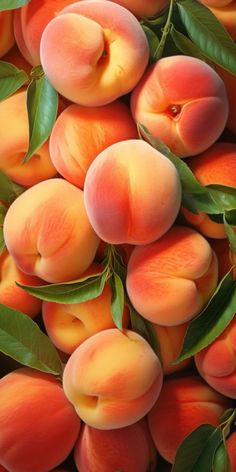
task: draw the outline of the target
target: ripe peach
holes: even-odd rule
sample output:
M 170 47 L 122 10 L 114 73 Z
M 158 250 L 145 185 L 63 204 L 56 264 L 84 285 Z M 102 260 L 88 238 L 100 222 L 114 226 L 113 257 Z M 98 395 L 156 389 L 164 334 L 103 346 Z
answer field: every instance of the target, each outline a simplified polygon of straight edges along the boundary
M 154 406 L 148 414 L 148 419 L 150 431 L 155 445 L 160 455 L 170 463 L 174 462 L 177 449 L 187 435 L 188 435 L 196 428 L 204 423 L 210 424 L 217 427 L 221 416 L 226 408 L 231 407 L 231 400 L 219 394 L 210 387 L 198 376 L 182 377 L 169 379 L 164 382 L 161 393 Z
M 215 7 L 223 7 L 233 2 L 231 1 L 233 0 L 198 0 L 201 1 L 199 2 L 208 6 Z
M 138 82 L 143 74 L 148 62 L 149 54 L 148 42 L 139 22 L 133 14 L 126 9 L 116 3 L 103 0 L 83 0 L 72 4 L 62 10 L 57 16 L 48 23 L 43 32 L 40 45 L 40 57 L 43 68 L 50 81 L 57 91 L 70 100 L 81 105 L 92 106 L 99 106 L 112 102 L 117 98 L 130 92 Z
M 215 6 L 209 6 L 209 7 L 211 11 L 217 18 L 222 24 L 234 41 L 236 40 L 236 0 L 232 0 L 234 1 L 229 2 L 225 5 L 219 6 L 221 5 Z
M 154 16 L 161 12 L 164 8 L 168 6 L 169 2 L 169 0 L 152 0 L 148 2 L 143 2 L 143 0 L 112 0 L 114 1 L 120 5 L 124 7 L 133 13 L 135 16 L 140 17 L 149 17 Z
M 217 142 L 207 150 L 199 155 L 188 159 L 188 164 L 193 173 L 200 183 L 206 186 L 210 184 L 219 184 L 229 186 L 236 188 L 236 144 L 234 143 Z M 226 238 L 226 233 L 223 224 L 212 221 L 209 216 L 202 212 L 195 214 L 186 209 L 182 209 L 186 220 L 204 235 L 213 238 Z
M 159 359 L 145 339 L 135 332 L 128 330 L 121 331 L 115 328 L 102 331 L 92 336 L 82 343 L 71 355 L 64 369 L 63 386 L 67 398 L 71 401 L 82 420 L 90 426 L 100 429 L 115 429 L 129 426 L 145 416 L 155 402 L 161 390 L 163 376 Z
M 236 134 L 236 76 L 232 74 L 218 66 L 216 66 L 216 70 L 224 82 L 226 88 L 229 104 L 229 112 L 228 119 L 226 125 L 229 130 Z
M 0 102 L 0 126 L 3 137 L 0 143 L 0 170 L 4 171 L 14 182 L 24 186 L 29 187 L 41 181 L 55 176 L 57 172 L 51 161 L 49 153 L 49 146 L 48 141 L 41 146 L 35 153 L 29 161 L 23 165 L 23 160 L 29 144 L 29 130 L 26 100 L 26 91 L 23 90 Z
M 12 10 L 8 10 L 4 11 L 0 11 L 0 58 L 10 50 L 13 46 L 15 42 L 14 34 L 13 29 L 13 14 Z
M 86 209 L 91 223 L 97 234 L 106 242 L 117 244 L 125 243 L 134 244 L 146 244 L 162 236 L 174 222 L 180 207 L 181 189 L 179 177 L 173 164 L 163 155 L 143 140 L 127 140 L 113 144 L 100 153 L 89 167 L 85 180 L 84 192 Z
M 4 251 L 4 253 L 0 255 L 0 303 L 8 306 L 14 309 L 22 312 L 33 318 L 39 314 L 41 309 L 42 302 L 36 297 L 32 296 L 16 285 L 15 281 L 28 285 L 40 285 L 44 282 L 36 277 L 27 275 L 18 268 L 15 263 L 13 259 L 7 251 Z
M 230 465 L 232 472 L 235 470 L 236 470 L 236 431 L 233 431 L 227 439 L 226 441 L 226 445 L 228 453 Z
M 79 437 L 75 446 L 74 452 L 75 462 L 77 467 L 80 472 L 108 472 L 122 470 L 122 472 L 146 472 L 147 470 L 151 472 L 156 470 L 156 452 L 147 425 L 146 421 L 143 419 L 138 422 L 126 427 L 113 430 L 101 430 L 93 428 L 86 424 L 82 426 Z
M 44 302 L 42 307 L 43 319 L 47 333 L 57 348 L 64 352 L 71 354 L 81 343 L 94 334 L 105 329 L 116 328 L 112 318 L 111 305 L 111 290 L 110 286 L 107 282 L 101 295 L 93 299 L 86 302 L 71 304 L 64 304 L 48 302 Z M 101 272 L 101 265 L 93 263 L 89 268 L 81 277 Z M 127 328 L 129 319 L 127 306 L 125 307 L 123 317 L 123 327 Z
M 60 174 L 70 182 L 83 189 L 85 176 L 90 165 L 97 155 L 110 145 L 116 142 L 134 138 L 138 138 L 138 133 L 129 109 L 123 102 L 118 100 L 102 107 L 85 107 L 74 104 L 67 107 L 60 115 L 57 119 L 52 131 L 50 139 L 50 154 L 54 165 Z
M 95 256 L 99 241 L 88 220 L 84 205 L 83 191 L 64 180 L 59 178 L 46 180 L 35 185 L 27 190 L 14 201 L 9 208 L 6 215 L 3 228 L 6 245 L 8 250 L 21 270 L 29 274 L 37 276 L 48 282 L 63 282 L 78 278 L 91 264 Z
M 231 322 L 221 335 L 207 347 L 203 349 L 195 355 L 195 362 L 199 373 L 208 384 L 217 391 L 230 398 L 236 398 L 236 351 L 235 347 L 236 339 L 236 319 L 233 319 Z
M 0 381 L 0 421 L 1 425 L 0 446 L 0 458 L 1 464 L 12 472 L 46 472 L 64 461 L 71 451 L 76 441 L 80 427 L 80 419 L 65 396 L 60 383 L 54 376 L 33 370 L 29 368 L 20 368 L 3 377 Z
M 128 264 L 127 281 L 127 290 L 132 304 L 141 315 L 154 323 L 165 326 L 173 326 L 181 324 L 191 319 L 200 312 L 216 288 L 218 274 L 216 257 L 209 244 L 205 238 L 193 229 L 182 226 L 173 226 L 163 237 L 151 244 L 144 246 L 136 246 L 132 253 Z
M 224 129 L 228 116 L 228 101 L 224 83 L 214 69 L 204 62 L 196 58 L 183 55 L 178 55 L 160 58 L 154 65 L 149 66 L 139 83 L 133 90 L 131 98 L 131 108 L 135 121 L 145 125 L 154 136 L 160 139 L 175 153 L 181 157 L 188 157 L 204 151 L 216 141 Z

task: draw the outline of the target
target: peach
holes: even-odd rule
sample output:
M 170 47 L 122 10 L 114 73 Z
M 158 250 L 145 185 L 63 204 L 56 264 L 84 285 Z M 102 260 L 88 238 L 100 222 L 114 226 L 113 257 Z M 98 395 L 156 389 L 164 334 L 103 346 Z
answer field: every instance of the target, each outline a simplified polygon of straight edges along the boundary
M 126 427 L 113 430 L 101 430 L 93 428 L 86 424 L 82 426 L 79 437 L 75 446 L 74 451 L 75 462 L 77 467 L 80 472 L 108 472 L 122 470 L 122 472 L 144 472 L 148 471 L 153 472 L 156 470 L 156 453 L 146 421 L 143 419 L 138 422 Z
M 0 458 L 1 464 L 12 472 L 47 472 L 64 461 L 71 451 L 77 439 L 80 427 L 80 419 L 65 396 L 61 385 L 55 377 L 29 368 L 20 368 L 4 376 L 0 381 L 0 421 L 1 425 L 0 446 Z
M 199 373 L 208 384 L 217 391 L 228 397 L 236 399 L 236 351 L 235 347 L 236 343 L 236 319 L 233 319 L 221 335 L 210 344 L 195 355 L 195 362 Z
M 225 5 L 220 6 L 220 5 L 213 6 L 209 6 L 209 7 L 211 11 L 222 24 L 223 26 L 228 32 L 231 37 L 235 42 L 236 38 L 236 0 L 232 0 L 234 1 L 229 2 Z
M 144 246 L 136 246 L 132 253 L 128 264 L 127 279 L 127 289 L 131 302 L 137 311 L 144 317 L 154 323 L 165 326 L 175 326 L 190 320 L 200 312 L 211 296 L 216 288 L 218 275 L 217 260 L 215 255 L 206 239 L 193 229 L 182 226 L 173 226 L 163 237 L 151 244 Z
M 40 285 L 44 282 L 36 277 L 27 275 L 18 268 L 15 263 L 14 260 L 6 250 L 4 253 L 0 255 L 0 303 L 22 312 L 33 318 L 37 316 L 40 312 L 42 303 L 39 299 L 29 294 L 15 284 L 16 281 L 26 285 Z
M 218 263 L 218 280 L 220 281 L 226 274 L 230 269 L 232 267 L 232 263 L 230 257 L 230 253 L 229 242 L 227 238 L 223 239 L 210 239 L 208 240 L 211 246 L 217 257 Z
M 236 76 L 221 68 L 217 66 L 216 65 L 216 70 L 224 82 L 226 89 L 229 102 L 229 112 L 228 119 L 226 125 L 228 129 L 232 132 L 236 134 Z
M 160 392 L 162 386 L 163 376 L 160 361 L 146 340 L 138 334 L 130 330 L 119 330 L 115 328 L 102 331 L 85 340 L 71 355 L 65 367 L 63 377 L 63 386 L 66 396 L 72 403 L 81 419 L 90 426 L 103 430 L 122 428 L 132 424 L 144 417 L 154 404 Z
M 87 106 L 99 106 L 109 103 L 131 91 L 141 78 L 148 63 L 149 55 L 149 46 L 145 35 L 139 22 L 133 14 L 123 7 L 113 2 L 108 2 L 104 0 L 82 0 L 65 7 L 58 15 L 48 23 L 43 32 L 40 44 L 40 55 L 42 66 L 49 80 L 59 93 L 73 102 Z
M 19 268 L 28 274 L 37 276 L 48 282 L 63 282 L 78 278 L 91 264 L 95 256 L 99 241 L 88 220 L 84 205 L 83 191 L 64 180 L 58 178 L 43 181 L 28 189 L 15 200 L 8 209 L 4 222 L 3 230 L 6 246 Z
M 161 393 L 154 406 L 148 414 L 148 421 L 151 434 L 157 450 L 162 457 L 170 463 L 174 463 L 176 453 L 178 448 L 187 435 L 202 424 L 209 424 L 213 426 L 218 426 L 221 416 L 226 408 L 231 407 L 231 400 L 219 394 L 210 387 L 198 376 L 191 376 L 165 380 Z
M 26 91 L 23 90 L 0 102 L 0 126 L 2 134 L 5 138 L 0 141 L 0 169 L 5 173 L 15 182 L 26 187 L 29 187 L 41 181 L 52 177 L 56 175 L 57 171 L 53 165 L 49 153 L 49 145 L 48 141 L 41 146 L 35 153 L 28 162 L 23 165 L 23 160 L 29 145 L 29 130 L 26 100 Z
M 101 295 L 93 299 L 86 302 L 71 304 L 64 304 L 48 302 L 43 302 L 42 311 L 44 324 L 48 335 L 57 348 L 64 352 L 71 354 L 81 343 L 94 334 L 105 329 L 116 328 L 112 318 L 111 305 L 111 290 L 110 286 L 107 282 Z M 81 277 L 101 272 L 102 269 L 100 265 L 94 263 L 89 268 Z M 125 306 L 123 317 L 123 327 L 126 328 L 129 321 L 128 310 Z
M 158 15 L 162 10 L 168 6 L 169 2 L 169 0 L 152 0 L 148 2 L 143 2 L 143 0 L 112 0 L 116 3 L 124 7 L 133 13 L 135 16 L 140 17 L 149 17 Z
M 84 188 L 85 204 L 89 219 L 95 231 L 104 241 L 114 244 L 146 244 L 162 236 L 174 222 L 180 208 L 181 188 L 179 177 L 175 167 L 167 158 L 144 141 L 135 139 L 118 142 L 108 147 L 98 155 L 90 166 L 86 175 Z
M 210 184 L 218 184 L 236 188 L 236 144 L 234 143 L 217 142 L 204 152 L 197 156 L 188 159 L 188 165 L 197 179 L 202 185 L 206 186 Z M 201 212 L 197 215 L 184 208 L 183 213 L 186 220 L 204 235 L 211 238 L 226 238 L 226 234 L 223 223 L 217 223 L 211 220 L 208 215 L 203 212 Z
M 2 58 L 2 60 L 10 63 L 14 65 L 18 68 L 25 71 L 29 76 L 32 68 L 31 65 L 27 61 L 21 53 L 17 46 L 18 45 L 14 45 Z
M 235 470 L 236 470 L 236 431 L 233 431 L 227 439 L 226 441 L 226 445 L 229 458 L 230 465 L 232 472 Z
M 138 133 L 129 109 L 122 101 L 116 100 L 115 102 L 101 107 L 84 107 L 79 105 L 73 104 L 67 107 L 60 115 L 57 119 L 52 131 L 50 139 L 50 153 L 52 161 L 55 167 L 62 176 L 70 182 L 83 189 L 85 176 L 90 165 L 97 155 L 110 145 L 116 142 L 134 138 L 138 138 Z
M 223 7 L 232 3 L 232 0 L 199 0 L 199 2 L 208 6 L 213 7 Z
M 137 86 L 133 90 L 131 98 L 131 109 L 135 121 L 145 125 L 153 135 L 161 140 L 176 154 L 180 157 L 188 157 L 204 151 L 218 139 L 225 127 L 228 116 L 228 101 L 225 87 L 223 81 L 213 68 L 204 62 L 196 58 L 183 55 L 177 55 L 162 58 L 148 68 Z
M 3 11 L 0 11 L 0 58 L 2 58 L 13 46 L 15 42 L 14 34 L 13 29 L 13 14 L 12 10 L 7 10 Z

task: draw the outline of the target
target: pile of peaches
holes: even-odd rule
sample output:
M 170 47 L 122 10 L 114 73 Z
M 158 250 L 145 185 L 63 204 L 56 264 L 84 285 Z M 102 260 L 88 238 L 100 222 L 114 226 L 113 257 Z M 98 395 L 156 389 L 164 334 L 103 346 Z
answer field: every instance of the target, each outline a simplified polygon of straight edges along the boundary
M 21 7 L 0 12 L 0 58 L 30 75 L 31 68 L 40 64 L 49 82 L 59 95 L 58 111 L 49 138 L 24 162 L 29 145 L 29 128 L 26 85 L 0 102 L 0 174 L 22 190 L 9 201 L 0 201 L 4 212 L 3 231 L 4 242 L 0 259 L 0 303 L 21 314 L 34 320 L 58 352 L 63 366 L 62 377 L 30 367 L 30 352 L 23 366 L 1 354 L 0 407 L 0 471 L 15 472 L 165 472 L 172 470 L 178 449 L 186 437 L 202 424 L 218 426 L 225 411 L 234 407 L 236 396 L 236 322 L 234 318 L 214 341 L 194 355 L 176 363 L 189 325 L 206 307 L 223 277 L 233 266 L 235 255 L 230 247 L 224 224 L 203 212 L 194 213 L 183 204 L 180 174 L 172 161 L 145 138 L 144 129 L 184 161 L 202 186 L 214 184 L 236 188 L 236 77 L 219 66 L 214 67 L 201 59 L 183 54 L 165 56 L 151 63 L 149 44 L 140 19 L 157 16 L 168 8 L 169 0 L 83 0 L 73 3 L 69 0 L 32 0 Z M 236 1 L 201 0 L 220 20 L 232 38 L 236 40 Z M 229 464 L 223 472 L 236 470 L 236 433 L 233 429 L 226 442 Z M 155 337 L 158 352 L 134 326 L 133 316 L 139 316 Z M 76 281 L 84 281 L 83 294 L 79 300 L 69 295 Z M 40 297 L 39 287 L 50 290 L 51 285 L 55 287 L 54 297 Z M 100 290 L 89 296 L 90 282 L 96 279 L 100 284 Z M 60 287 L 67 288 L 66 297 L 60 301 Z

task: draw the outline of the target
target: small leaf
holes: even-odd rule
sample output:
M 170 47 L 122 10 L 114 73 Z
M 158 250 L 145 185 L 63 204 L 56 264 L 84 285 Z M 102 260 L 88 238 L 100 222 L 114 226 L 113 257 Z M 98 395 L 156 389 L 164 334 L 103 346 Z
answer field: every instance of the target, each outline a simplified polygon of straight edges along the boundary
M 28 162 L 30 158 L 48 138 L 56 119 L 58 106 L 58 94 L 49 82 L 45 75 L 40 76 L 40 73 L 38 78 L 33 79 L 28 88 L 27 93 L 27 105 L 29 124 L 29 147 L 25 157 L 24 162 Z
M 210 194 L 212 199 L 213 199 L 216 204 L 218 208 L 219 212 L 223 214 L 226 211 L 228 211 L 236 209 L 236 188 L 222 185 L 215 184 L 211 184 L 206 186 L 206 188 Z
M 187 436 L 179 447 L 176 455 L 175 462 L 170 472 L 211 472 L 214 455 L 217 448 L 222 441 L 222 433 L 219 429 L 207 424 L 202 424 L 189 435 Z
M 32 0 L 1 0 L 0 7 L 0 11 L 15 9 L 19 8 L 29 3 Z
M 160 347 L 157 335 L 153 327 L 152 323 L 145 319 L 135 310 L 131 304 L 128 304 L 128 309 L 129 307 L 131 326 L 132 330 L 136 332 L 142 336 L 150 345 L 156 354 L 162 364 L 160 349 Z
M 192 56 L 204 61 L 206 61 L 206 59 L 199 48 L 186 36 L 182 33 L 176 30 L 174 26 L 172 25 L 170 33 L 173 40 L 177 48 L 185 55 Z
M 231 470 L 228 453 L 224 442 L 222 442 L 216 450 L 215 453 L 213 460 L 213 465 L 212 472 L 231 472 Z
M 148 26 L 144 25 L 142 25 L 142 27 L 144 31 L 148 41 L 149 47 L 149 59 L 150 61 L 154 61 L 155 59 L 155 54 L 157 49 L 159 45 L 159 40 L 157 36 Z
M 12 181 L 4 172 L 0 170 L 0 200 L 10 203 L 26 190 L 25 188 L 13 182 Z
M 21 284 L 18 282 L 15 283 L 27 292 L 42 300 L 46 301 L 50 301 L 60 303 L 78 303 L 87 301 L 97 297 L 101 294 L 104 288 L 107 277 L 107 271 L 105 268 L 104 271 L 100 273 L 94 274 L 78 279 L 79 280 L 63 283 L 51 284 L 39 286 L 30 286 Z
M 5 99 L 17 91 L 21 87 L 28 82 L 28 76 L 25 71 L 19 69 L 12 64 L 4 61 L 0 61 L 0 101 Z M 0 9 L 1 12 L 1 6 Z
M 206 57 L 230 72 L 236 75 L 236 45 L 226 30 L 221 23 L 211 11 L 206 6 L 195 0 L 177 0 L 177 4 L 182 21 L 190 38 Z
M 190 322 L 184 340 L 182 349 L 177 359 L 172 364 L 176 364 L 200 351 L 211 343 L 224 331 L 235 315 L 236 309 L 236 282 L 232 279 L 230 271 L 221 281 L 209 302 L 202 312 Z
M 5 248 L 5 242 L 3 232 L 3 225 L 5 217 L 7 210 L 7 209 L 0 201 L 0 255 L 1 255 Z
M 112 317 L 114 322 L 118 329 L 122 329 L 122 322 L 124 307 L 124 289 L 123 284 L 121 279 L 117 273 L 113 273 L 109 280 L 110 288 L 111 286 L 112 296 L 111 305 L 112 313 Z
M 28 316 L 20 312 L 6 306 L 0 304 L 0 351 L 16 360 L 22 364 L 44 372 L 51 373 L 55 375 L 62 375 L 62 365 L 56 349 L 48 337 L 41 331 L 36 323 Z

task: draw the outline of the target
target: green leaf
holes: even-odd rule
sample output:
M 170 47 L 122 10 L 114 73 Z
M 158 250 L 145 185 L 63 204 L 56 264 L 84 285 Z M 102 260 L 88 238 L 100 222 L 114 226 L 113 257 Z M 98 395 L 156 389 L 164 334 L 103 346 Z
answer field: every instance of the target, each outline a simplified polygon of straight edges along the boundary
M 157 49 L 159 45 L 159 40 L 157 36 L 148 26 L 144 25 L 142 25 L 142 27 L 144 31 L 148 41 L 149 47 L 149 60 L 154 61 L 155 59 L 155 54 Z
M 215 184 L 211 184 L 206 186 L 206 188 L 210 194 L 212 199 L 213 199 L 216 204 L 218 208 L 219 212 L 223 214 L 225 211 L 229 211 L 235 209 L 236 209 L 236 188 L 221 185 Z
M 131 326 L 132 330 L 136 332 L 142 336 L 150 345 L 156 354 L 162 364 L 159 341 L 156 333 L 153 327 L 152 323 L 142 317 L 134 308 L 131 304 L 128 304 L 128 309 L 129 307 Z
M 12 64 L 4 61 L 0 61 L 0 101 L 5 99 L 17 91 L 21 87 L 28 82 L 28 76 L 25 71 L 19 69 Z M 1 12 L 1 6 L 0 9 Z
M 124 289 L 122 281 L 118 274 L 114 272 L 110 278 L 109 280 L 109 284 L 111 288 L 112 294 L 111 306 L 112 312 L 112 317 L 114 322 L 118 329 L 122 329 L 122 322 L 124 307 Z
M 46 76 L 39 73 L 39 77 L 34 78 L 30 84 L 27 91 L 27 105 L 29 124 L 29 147 L 25 157 L 24 162 L 28 162 L 30 158 L 37 150 L 48 138 L 56 119 L 58 106 L 58 93 L 49 82 Z
M 182 54 L 195 57 L 201 60 L 206 61 L 206 57 L 202 54 L 200 49 L 186 36 L 183 33 L 176 30 L 174 26 L 172 25 L 170 33 L 173 40 L 176 46 L 182 53 Z
M 1 0 L 0 7 L 0 11 L 9 10 L 19 8 L 29 3 L 31 1 L 29 0 Z
M 206 307 L 204 309 L 199 315 L 190 322 L 184 340 L 182 349 L 177 359 L 172 364 L 176 364 L 200 351 L 211 343 L 224 331 L 235 315 L 236 309 L 236 281 L 232 280 L 230 271 L 221 281 Z
M 182 21 L 190 38 L 206 57 L 230 72 L 236 75 L 236 45 L 226 30 L 220 22 L 210 10 L 209 8 L 195 0 L 177 0 L 177 4 Z
M 20 312 L 1 304 L 0 305 L 0 351 L 16 360 L 22 364 L 44 372 L 62 376 L 62 366 L 58 352 L 48 337 L 41 331 L 36 323 L 28 316 Z
M 3 232 L 3 225 L 5 217 L 7 210 L 7 209 L 0 201 L 0 255 L 1 255 L 5 248 L 5 242 Z
M 213 460 L 213 466 L 212 471 L 215 472 L 231 472 L 231 469 L 227 449 L 224 442 L 222 442 L 216 450 L 215 453 Z
M 0 170 L 0 200 L 10 203 L 26 190 L 25 188 L 13 182 L 4 172 Z
M 44 285 L 40 286 L 30 286 L 21 284 L 17 282 L 15 283 L 27 292 L 42 300 L 46 301 L 50 301 L 60 303 L 78 303 L 87 301 L 97 297 L 101 294 L 104 288 L 107 277 L 107 271 L 105 268 L 104 271 L 99 273 L 90 275 L 71 282 Z
M 187 436 L 179 447 L 176 455 L 175 462 L 170 472 L 211 472 L 214 455 L 217 448 L 222 441 L 222 435 L 221 430 L 212 426 L 207 424 L 203 424 L 196 429 L 189 435 Z
M 227 236 L 229 243 L 230 249 L 235 255 L 236 253 L 236 235 L 235 228 L 232 227 L 228 222 L 227 218 L 227 214 L 228 213 L 224 214 L 224 225 Z

